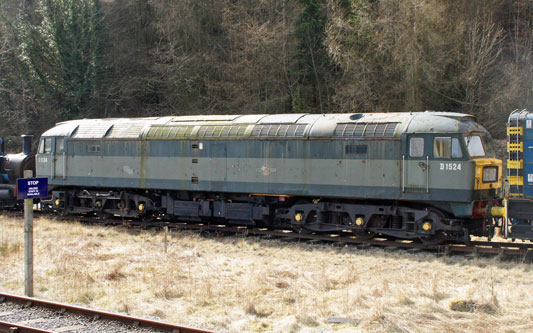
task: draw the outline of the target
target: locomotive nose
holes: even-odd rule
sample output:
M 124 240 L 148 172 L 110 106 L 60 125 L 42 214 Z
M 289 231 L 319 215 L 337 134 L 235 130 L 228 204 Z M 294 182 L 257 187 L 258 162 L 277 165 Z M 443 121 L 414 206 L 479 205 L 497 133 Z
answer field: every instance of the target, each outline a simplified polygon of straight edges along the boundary
M 499 189 L 501 187 L 502 167 L 502 161 L 498 159 L 492 158 L 486 159 L 475 159 L 475 176 L 476 180 L 475 185 L 475 189 L 478 190 Z

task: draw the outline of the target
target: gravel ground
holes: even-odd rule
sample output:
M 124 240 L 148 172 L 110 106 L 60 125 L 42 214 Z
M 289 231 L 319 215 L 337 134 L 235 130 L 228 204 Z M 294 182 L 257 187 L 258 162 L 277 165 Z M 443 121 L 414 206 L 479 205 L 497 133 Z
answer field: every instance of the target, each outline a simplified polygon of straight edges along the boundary
M 119 322 L 91 318 L 77 315 L 66 312 L 62 314 L 57 311 L 39 307 L 26 307 L 21 304 L 6 302 L 0 304 L 0 321 L 8 322 L 41 329 L 54 331 L 57 329 L 71 327 L 71 330 L 65 331 L 71 333 L 82 332 L 86 333 L 95 332 L 106 332 L 110 333 L 117 332 L 161 332 L 161 331 L 148 328 L 141 328 L 123 324 Z

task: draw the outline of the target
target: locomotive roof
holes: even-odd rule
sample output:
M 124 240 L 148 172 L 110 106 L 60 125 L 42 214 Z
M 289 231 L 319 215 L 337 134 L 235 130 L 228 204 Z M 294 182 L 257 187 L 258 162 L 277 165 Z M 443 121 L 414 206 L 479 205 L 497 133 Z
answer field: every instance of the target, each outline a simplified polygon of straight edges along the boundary
M 60 123 L 45 132 L 43 136 L 61 136 L 79 139 L 161 139 L 208 138 L 223 137 L 227 138 L 252 137 L 263 138 L 267 137 L 318 138 L 330 137 L 351 138 L 363 137 L 368 138 L 394 138 L 406 133 L 452 133 L 487 132 L 482 126 L 476 123 L 473 116 L 459 113 L 426 111 L 422 112 L 374 113 L 318 114 L 228 115 L 178 116 L 139 118 L 114 118 L 73 120 Z

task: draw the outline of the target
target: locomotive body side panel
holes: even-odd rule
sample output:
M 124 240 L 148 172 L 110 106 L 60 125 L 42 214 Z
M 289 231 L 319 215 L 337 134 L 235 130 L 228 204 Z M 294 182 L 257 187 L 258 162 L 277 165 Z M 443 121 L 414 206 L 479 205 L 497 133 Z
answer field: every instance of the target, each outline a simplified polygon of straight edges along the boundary
M 401 140 L 241 140 L 204 140 L 200 141 L 182 140 L 161 141 L 119 140 L 112 141 L 86 140 L 69 140 L 67 149 L 65 177 L 50 177 L 51 186 L 65 185 L 87 187 L 138 188 L 164 190 L 209 191 L 240 193 L 253 193 L 372 199 L 470 202 L 472 198 L 472 184 L 467 181 L 473 173 L 471 163 L 463 162 L 457 171 L 457 160 L 451 164 L 444 160 L 431 160 L 429 164 L 429 191 L 424 184 L 422 189 L 409 190 L 409 183 L 402 192 L 402 168 L 420 169 L 418 160 L 402 163 Z M 39 170 L 40 176 L 51 176 L 52 165 Z

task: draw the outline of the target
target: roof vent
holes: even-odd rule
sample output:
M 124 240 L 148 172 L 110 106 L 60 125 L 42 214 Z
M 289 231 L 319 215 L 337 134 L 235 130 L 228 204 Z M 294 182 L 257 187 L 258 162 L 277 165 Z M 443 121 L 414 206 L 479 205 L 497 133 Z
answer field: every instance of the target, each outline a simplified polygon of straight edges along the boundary
M 358 120 L 362 118 L 363 116 L 364 118 L 364 114 L 360 113 L 356 114 L 353 114 L 349 117 L 351 121 L 352 120 Z

